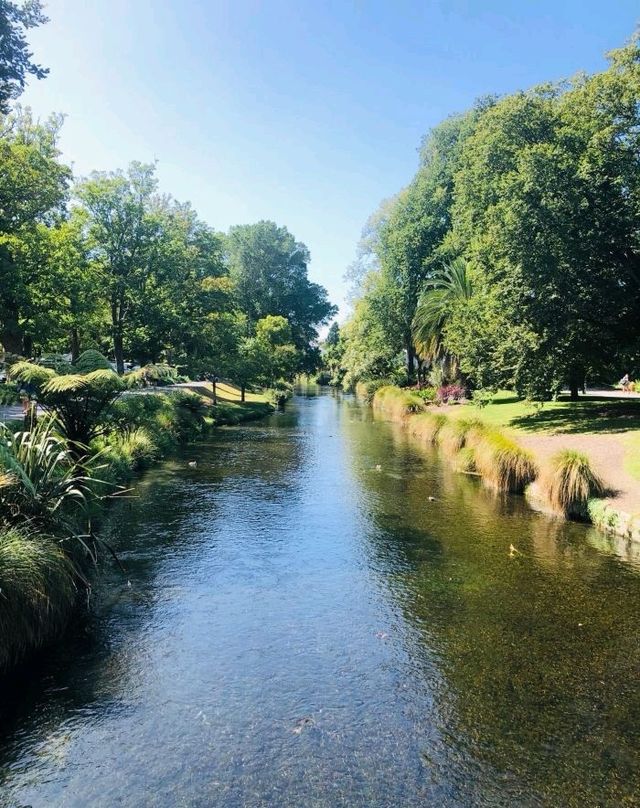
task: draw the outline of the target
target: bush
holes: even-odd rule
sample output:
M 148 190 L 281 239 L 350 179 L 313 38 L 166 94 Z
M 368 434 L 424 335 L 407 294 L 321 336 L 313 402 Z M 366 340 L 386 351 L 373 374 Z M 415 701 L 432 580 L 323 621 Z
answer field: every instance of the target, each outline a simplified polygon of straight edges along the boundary
M 465 389 L 459 385 L 452 384 L 438 387 L 436 396 L 437 400 L 442 403 L 449 403 L 453 401 L 459 401 L 465 397 Z
M 592 468 L 588 456 L 573 450 L 562 450 L 551 457 L 541 476 L 540 483 L 540 488 L 553 510 L 564 516 L 570 516 L 581 519 L 588 518 L 588 502 L 590 498 L 601 497 L 606 493 L 604 483 Z
M 0 649 L 0 669 L 4 670 L 22 660 L 27 653 L 52 641 L 64 630 L 76 600 L 75 575 L 73 565 L 57 542 L 46 536 L 15 529 L 10 529 L 0 532 Z
M 482 477 L 484 483 L 495 490 L 514 493 L 522 493 L 527 485 L 535 479 L 537 471 L 532 455 L 511 439 L 497 431 L 485 432 L 481 436 L 478 432 L 476 443 L 474 447 L 474 460 L 476 468 Z
M 475 450 L 470 446 L 466 446 L 461 449 L 455 457 L 453 461 L 454 470 L 460 473 L 471 473 L 476 471 L 475 458 Z
M 434 403 L 437 399 L 437 390 L 433 387 L 426 387 L 413 391 L 417 396 L 426 403 Z
M 17 386 L 11 382 L 0 384 L 0 405 L 9 406 L 18 403 L 20 398 Z

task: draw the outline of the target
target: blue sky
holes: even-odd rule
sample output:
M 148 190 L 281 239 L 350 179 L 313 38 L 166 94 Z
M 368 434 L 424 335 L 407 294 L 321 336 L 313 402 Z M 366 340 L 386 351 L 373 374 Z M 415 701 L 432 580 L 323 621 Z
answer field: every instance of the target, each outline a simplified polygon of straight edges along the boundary
M 333 302 L 344 304 L 344 271 L 353 258 L 362 225 L 381 200 L 397 192 L 414 174 L 420 137 L 448 114 L 468 108 L 479 95 L 507 92 L 605 66 L 604 52 L 626 41 L 640 20 L 638 0 L 538 0 L 424 0 L 420 2 L 324 2 L 320 0 L 287 0 L 216 2 L 199 0 L 50 0 L 47 5 L 50 24 L 29 34 L 36 58 L 52 70 L 48 79 L 31 85 L 21 100 L 42 117 L 53 111 L 67 114 L 60 146 L 79 177 L 93 170 L 123 168 L 130 160 L 157 161 L 162 189 L 193 204 L 202 218 L 218 229 L 268 218 L 285 225 L 312 250 L 311 277 L 328 288 Z

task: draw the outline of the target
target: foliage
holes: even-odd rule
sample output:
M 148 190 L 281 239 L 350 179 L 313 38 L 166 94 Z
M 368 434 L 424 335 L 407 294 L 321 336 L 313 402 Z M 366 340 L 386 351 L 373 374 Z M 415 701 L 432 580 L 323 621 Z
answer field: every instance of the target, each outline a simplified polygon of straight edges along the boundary
M 0 521 L 13 525 L 29 524 L 35 529 L 70 536 L 75 534 L 79 513 L 84 512 L 94 496 L 92 486 L 94 479 L 88 469 L 77 461 L 64 439 L 56 432 L 53 420 L 43 420 L 30 431 L 11 433 L 4 425 L 0 430 Z
M 441 413 L 425 412 L 417 415 L 410 419 L 408 426 L 411 433 L 426 445 L 435 445 L 438 441 L 439 433 L 448 422 L 447 417 Z
M 5 670 L 23 660 L 26 654 L 49 643 L 59 635 L 66 626 L 77 595 L 74 566 L 56 539 L 23 528 L 0 529 L 0 639 L 0 670 Z
M 438 388 L 436 392 L 436 398 L 439 403 L 447 403 L 459 401 L 465 397 L 465 389 L 459 385 L 445 385 Z
M 0 384 L 0 405 L 11 405 L 17 403 L 19 400 L 19 395 L 17 386 L 11 382 Z
M 417 351 L 427 363 L 454 357 L 465 377 L 477 388 L 508 387 L 533 400 L 550 400 L 567 384 L 575 400 L 586 376 L 607 378 L 616 366 L 632 371 L 639 360 L 640 250 L 638 246 L 637 213 L 640 202 L 640 178 L 637 156 L 640 145 L 640 40 L 636 35 L 627 45 L 609 55 L 610 65 L 604 72 L 483 102 L 463 116 L 446 121 L 428 136 L 417 175 L 387 211 L 373 243 L 377 259 L 368 263 L 352 319 L 355 325 L 365 312 L 377 337 L 375 355 L 395 354 L 401 341 L 409 375 L 425 373 L 412 355 Z M 343 363 L 347 377 L 388 376 L 387 367 L 363 375 L 350 346 L 348 322 Z M 454 369 L 443 367 L 445 376 L 455 376 Z
M 393 420 L 401 420 L 412 414 L 423 411 L 425 407 L 424 401 L 413 391 L 399 388 L 391 385 L 387 385 L 379 388 L 373 396 L 373 408 L 382 411 Z
M 24 90 L 28 74 L 42 80 L 49 71 L 32 61 L 32 57 L 26 38 L 26 31 L 47 22 L 40 0 L 29 0 L 19 3 L 8 0 L 0 0 L 0 112 L 7 114 L 10 100 L 17 98 Z
M 474 447 L 474 461 L 475 467 L 482 478 L 483 483 L 497 491 L 516 493 L 522 493 L 528 484 L 534 480 L 538 472 L 531 453 L 521 447 L 512 439 L 497 431 L 485 431 Z
M 564 516 L 571 516 L 583 519 L 587 517 L 587 508 L 589 499 L 604 496 L 606 492 L 604 484 L 599 476 L 592 468 L 588 456 L 573 450 L 562 450 L 551 457 L 543 471 L 540 480 L 541 490 L 553 509 L 558 513 Z
M 471 298 L 473 289 L 466 262 L 463 258 L 457 258 L 438 270 L 424 286 L 412 322 L 413 339 L 420 356 L 431 361 L 441 359 L 445 353 L 444 336 L 445 327 L 456 305 Z

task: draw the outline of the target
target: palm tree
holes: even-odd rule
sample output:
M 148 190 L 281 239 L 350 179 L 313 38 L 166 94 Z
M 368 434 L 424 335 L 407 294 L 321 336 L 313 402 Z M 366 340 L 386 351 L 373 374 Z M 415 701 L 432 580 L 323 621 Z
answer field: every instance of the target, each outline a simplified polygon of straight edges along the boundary
M 446 353 L 443 342 L 444 330 L 454 305 L 471 297 L 473 290 L 466 261 L 462 258 L 458 257 L 438 270 L 437 274 L 427 283 L 419 299 L 412 325 L 413 336 L 418 354 L 424 359 L 433 362 L 440 359 L 445 363 L 456 359 Z

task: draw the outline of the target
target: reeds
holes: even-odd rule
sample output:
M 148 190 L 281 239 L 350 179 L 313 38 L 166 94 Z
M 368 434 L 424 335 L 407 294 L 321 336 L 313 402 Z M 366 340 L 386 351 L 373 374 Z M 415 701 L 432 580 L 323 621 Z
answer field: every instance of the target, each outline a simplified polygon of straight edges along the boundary
M 554 511 L 566 517 L 587 518 L 588 514 L 587 508 L 589 499 L 596 497 L 602 497 L 606 492 L 604 483 L 598 475 L 592 468 L 588 457 L 577 451 L 568 449 L 560 451 L 552 456 L 543 471 L 540 481 L 540 488 Z

